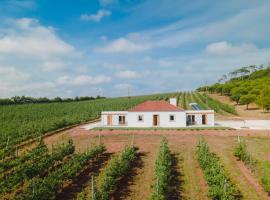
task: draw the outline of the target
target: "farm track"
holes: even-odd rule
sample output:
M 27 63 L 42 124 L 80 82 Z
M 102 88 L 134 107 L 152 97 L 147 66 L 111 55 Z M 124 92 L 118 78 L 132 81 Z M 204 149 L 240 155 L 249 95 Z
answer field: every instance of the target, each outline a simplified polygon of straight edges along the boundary
M 259 183 L 259 182 L 254 176 L 246 167 L 246 166 L 239 164 L 239 163 L 233 155 L 234 142 L 235 144 L 234 138 L 231 138 L 227 137 L 226 139 L 222 137 L 223 138 L 213 137 L 206 137 L 206 139 L 208 143 L 211 150 L 217 154 L 220 158 L 231 178 L 233 182 L 237 185 L 241 192 L 243 196 L 243 200 L 269 200 L 270 198 Z
M 143 168 L 144 166 L 142 158 L 146 156 L 146 154 L 142 152 L 138 153 L 137 153 L 135 161 L 133 162 L 130 170 L 129 171 L 128 176 L 126 176 L 122 178 L 117 186 L 117 187 L 112 196 L 112 200 L 123 200 L 128 198 L 131 194 L 131 188 L 135 181 L 135 177 L 139 175 L 139 169 Z
M 184 136 L 180 138 L 176 136 L 171 136 L 173 137 L 169 137 L 169 143 L 170 141 L 172 151 L 177 153 L 178 161 L 177 170 L 179 174 L 178 180 L 180 181 L 178 188 L 178 198 L 186 200 L 188 199 L 201 200 L 208 200 L 207 193 L 208 189 L 207 184 L 204 179 L 202 170 L 200 168 L 196 158 L 195 151 L 196 146 L 198 141 L 198 136 Z
M 153 171 L 155 163 L 155 161 L 159 146 L 159 143 L 161 139 L 160 137 L 155 137 L 151 143 L 146 143 L 142 140 L 136 138 L 136 144 L 140 149 L 140 160 L 137 161 L 137 165 L 134 169 L 133 173 L 134 176 L 129 179 L 131 182 L 128 181 L 128 186 L 124 189 L 124 194 L 123 192 L 118 196 L 114 195 L 114 200 L 118 200 L 122 199 L 129 200 L 135 200 L 148 199 L 152 191 L 151 185 L 153 184 Z

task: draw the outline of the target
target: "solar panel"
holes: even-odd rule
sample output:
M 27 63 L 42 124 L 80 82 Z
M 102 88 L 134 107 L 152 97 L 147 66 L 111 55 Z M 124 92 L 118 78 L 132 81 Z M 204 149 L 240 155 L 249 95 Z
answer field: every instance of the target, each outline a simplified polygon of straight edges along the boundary
M 198 105 L 197 103 L 191 103 L 189 104 L 193 110 L 201 110 L 201 109 Z

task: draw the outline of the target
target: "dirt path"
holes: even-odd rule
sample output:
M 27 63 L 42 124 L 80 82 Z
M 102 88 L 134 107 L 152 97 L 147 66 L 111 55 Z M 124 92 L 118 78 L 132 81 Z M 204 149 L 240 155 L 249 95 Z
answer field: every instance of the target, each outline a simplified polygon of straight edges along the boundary
M 204 179 L 203 174 L 200 168 L 196 159 L 195 153 L 196 145 L 198 141 L 198 136 L 183 136 L 182 138 L 175 136 L 171 136 L 173 137 L 169 137 L 172 148 L 172 150 L 178 153 L 179 160 L 178 167 L 181 174 L 181 186 L 180 191 L 182 199 L 203 200 L 208 200 L 209 198 L 207 197 L 208 189 L 207 184 Z
M 152 138 L 151 142 L 145 142 L 146 137 L 141 137 L 143 138 L 135 138 L 135 142 L 138 147 L 140 148 L 141 154 L 141 165 L 135 169 L 134 175 L 136 175 L 132 178 L 132 182 L 129 182 L 126 188 L 126 193 L 121 195 L 121 196 L 116 197 L 115 195 L 115 200 L 119 199 L 132 200 L 136 200 L 149 199 L 152 192 L 152 190 L 151 186 L 153 183 L 153 171 L 156 157 L 159 146 L 159 143 L 161 139 L 161 137 L 156 137 Z
M 206 137 L 206 139 L 209 145 L 211 150 L 215 152 L 220 158 L 222 163 L 224 164 L 225 168 L 233 182 L 235 183 L 240 190 L 243 196 L 243 200 L 265 200 L 270 198 L 267 195 L 263 190 L 258 181 L 254 178 L 252 173 L 243 165 L 242 165 L 237 161 L 233 155 L 233 150 L 235 142 L 234 140 L 235 138 L 213 137 Z
M 267 193 L 259 183 L 259 180 L 256 179 L 250 169 L 248 169 L 246 165 L 241 161 L 236 161 L 236 164 L 242 173 L 244 177 L 247 181 L 254 189 L 258 195 L 262 200 L 269 200 L 270 198 Z

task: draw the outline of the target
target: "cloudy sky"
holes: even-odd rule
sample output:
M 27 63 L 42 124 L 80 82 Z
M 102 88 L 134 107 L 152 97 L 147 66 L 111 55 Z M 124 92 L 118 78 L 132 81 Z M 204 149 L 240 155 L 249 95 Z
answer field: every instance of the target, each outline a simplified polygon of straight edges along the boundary
M 18 95 L 56 97 L 54 96 L 69 97 L 90 95 L 119 96 L 127 95 L 128 87 L 132 95 L 185 90 L 192 90 L 203 84 L 216 82 L 222 74 L 239 67 L 254 64 L 268 64 L 270 60 L 270 28 L 269 24 L 270 14 L 270 0 L 193 0 L 56 0 L 0 0 L 0 98 Z

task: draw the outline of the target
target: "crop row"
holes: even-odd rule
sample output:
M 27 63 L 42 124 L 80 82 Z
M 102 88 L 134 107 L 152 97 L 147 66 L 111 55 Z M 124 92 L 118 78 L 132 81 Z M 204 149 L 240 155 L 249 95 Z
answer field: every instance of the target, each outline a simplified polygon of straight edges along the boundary
M 221 165 L 218 157 L 213 153 L 209 151 L 209 148 L 206 142 L 202 139 L 201 139 L 198 145 L 197 150 L 197 154 L 199 162 L 200 165 L 204 173 L 204 175 L 209 187 L 209 196 L 213 199 L 236 200 L 241 198 L 241 194 L 237 187 L 232 183 L 232 182 L 225 171 L 223 166 Z
M 115 190 L 116 185 L 122 177 L 126 175 L 132 164 L 132 163 L 136 157 L 136 153 L 137 149 L 134 147 L 126 147 L 123 152 L 119 155 L 112 158 L 109 162 L 105 168 L 100 174 L 97 179 L 96 184 L 96 186 L 94 194 L 94 199 L 97 200 L 109 200 L 113 191 Z
M 34 158 L 38 158 L 42 156 L 43 155 L 48 152 L 48 150 L 44 143 L 41 143 L 35 147 L 30 151 L 21 156 L 18 156 L 14 158 L 10 158 L 2 161 L 0 163 L 0 173 L 6 172 L 6 171 L 11 169 L 24 163 L 28 161 L 28 160 L 32 160 Z
M 203 94 L 203 95 L 199 93 L 196 93 L 199 95 L 197 95 L 199 99 L 203 102 L 206 102 L 206 98 L 207 98 L 208 106 L 216 112 L 222 114 L 223 114 L 224 111 L 228 113 L 234 114 L 238 114 L 237 113 L 234 107 L 227 104 L 225 104 L 219 101 L 215 100 L 207 95 L 208 94 Z
M 162 200 L 169 199 L 169 196 L 171 192 L 172 184 L 172 162 L 171 153 L 169 149 L 167 140 L 164 137 L 161 143 L 158 156 L 156 160 L 154 173 L 155 179 L 154 188 L 151 199 L 154 200 Z
M 234 156 L 236 157 L 243 162 L 246 166 L 252 170 L 252 172 L 259 174 L 258 172 L 261 171 L 261 172 L 266 171 L 264 174 L 265 175 L 259 175 L 261 178 L 261 183 L 267 193 L 270 194 L 270 179 L 269 172 L 270 168 L 269 163 L 265 164 L 263 167 L 259 167 L 258 164 L 259 162 L 252 156 L 250 152 L 248 152 L 247 145 L 245 141 L 240 140 L 234 150 Z
M 4 193 L 9 192 L 24 181 L 26 181 L 32 179 L 33 177 L 40 176 L 44 175 L 47 171 L 57 163 L 55 162 L 61 161 L 68 155 L 72 154 L 73 153 L 75 149 L 73 144 L 70 140 L 67 145 L 60 146 L 55 149 L 52 154 L 48 154 L 48 153 L 43 155 L 42 158 L 37 157 L 33 158 L 30 162 L 26 162 L 20 165 L 9 173 L 2 177 L 0 184 L 0 190 L 1 194 L 6 194 Z
M 70 159 L 62 166 L 56 169 L 44 177 L 36 178 L 32 179 L 26 188 L 19 194 L 14 198 L 17 200 L 21 200 L 25 199 L 32 200 L 42 200 L 53 199 L 55 195 L 63 185 L 66 181 L 74 179 L 77 175 L 85 166 L 89 161 L 94 159 L 100 155 L 105 151 L 105 145 L 100 145 L 86 152 L 81 154 L 77 154 L 73 155 L 71 159 Z

